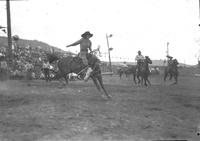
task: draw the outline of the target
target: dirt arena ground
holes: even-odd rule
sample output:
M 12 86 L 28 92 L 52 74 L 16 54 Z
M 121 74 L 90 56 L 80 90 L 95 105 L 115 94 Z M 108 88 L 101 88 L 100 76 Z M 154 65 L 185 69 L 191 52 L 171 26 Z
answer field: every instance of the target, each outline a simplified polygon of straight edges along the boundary
M 169 85 L 173 82 L 169 82 L 163 83 L 161 74 L 158 76 L 151 76 L 152 86 L 148 87 L 137 86 L 133 84 L 133 80 L 123 77 L 122 81 L 116 76 L 104 76 L 104 81 L 106 89 L 113 96 L 112 100 L 108 101 L 102 99 L 101 94 L 96 89 L 91 81 L 85 83 L 81 81 L 71 81 L 69 85 L 65 88 L 58 88 L 58 82 L 45 83 L 44 81 L 33 81 L 29 87 L 24 81 L 14 81 L 0 82 L 0 141 L 146 141 L 166 139 L 187 139 L 193 141 L 198 141 L 200 138 L 197 134 L 197 127 L 200 126 L 200 78 L 193 75 L 182 75 L 180 76 L 178 85 Z

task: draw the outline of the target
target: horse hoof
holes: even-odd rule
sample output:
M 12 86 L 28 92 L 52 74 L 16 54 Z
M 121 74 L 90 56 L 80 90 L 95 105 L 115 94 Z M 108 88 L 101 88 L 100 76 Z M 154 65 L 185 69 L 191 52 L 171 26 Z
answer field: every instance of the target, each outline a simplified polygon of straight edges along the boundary
M 101 95 L 102 98 L 107 100 L 107 97 L 103 95 Z
M 112 99 L 112 96 L 110 95 L 107 96 L 108 99 Z
M 58 86 L 59 89 L 61 89 L 65 87 L 65 85 L 62 85 Z
M 110 100 L 111 98 L 111 96 L 109 94 L 108 96 L 102 95 L 102 98 L 105 100 Z

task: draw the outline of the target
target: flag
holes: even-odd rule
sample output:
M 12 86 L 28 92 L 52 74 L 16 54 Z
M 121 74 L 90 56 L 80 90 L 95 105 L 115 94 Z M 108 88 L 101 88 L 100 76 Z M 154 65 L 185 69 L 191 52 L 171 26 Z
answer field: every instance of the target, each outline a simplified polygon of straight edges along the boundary
M 6 35 L 6 32 L 7 34 L 6 29 L 2 29 L 2 30 Z

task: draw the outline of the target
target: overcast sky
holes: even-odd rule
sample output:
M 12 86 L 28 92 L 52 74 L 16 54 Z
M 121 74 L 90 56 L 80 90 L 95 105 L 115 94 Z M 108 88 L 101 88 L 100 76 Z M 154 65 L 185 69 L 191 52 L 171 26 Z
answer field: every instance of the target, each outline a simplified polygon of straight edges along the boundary
M 68 48 L 64 47 L 80 39 L 82 33 L 88 30 L 95 35 L 91 39 L 93 44 L 92 49 L 97 48 L 99 44 L 103 53 L 107 53 L 106 34 L 113 34 L 113 37 L 109 38 L 110 47 L 113 47 L 111 54 L 113 61 L 135 61 L 134 59 L 138 50 L 141 50 L 143 55 L 147 55 L 153 59 L 165 59 L 167 46 L 167 42 L 169 42 L 169 54 L 176 58 L 181 62 L 185 62 L 188 64 L 197 64 L 197 59 L 195 56 L 200 48 L 200 40 L 199 13 L 198 0 L 27 0 L 23 1 L 12 1 L 11 4 L 12 32 L 13 35 L 17 34 L 21 38 L 42 41 L 67 51 L 75 52 L 79 51 L 79 46 Z M 0 25 L 6 26 L 6 14 L 5 5 L 6 1 L 0 1 Z M 104 57 L 101 59 L 108 59 Z M 1 32 L 0 35 L 4 35 Z

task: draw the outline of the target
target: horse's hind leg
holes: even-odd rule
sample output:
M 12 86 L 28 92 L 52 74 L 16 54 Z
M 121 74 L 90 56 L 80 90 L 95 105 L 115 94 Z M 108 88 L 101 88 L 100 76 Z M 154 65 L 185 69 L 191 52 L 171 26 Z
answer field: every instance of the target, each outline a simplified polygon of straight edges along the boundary
M 169 74 L 165 72 L 164 75 L 164 81 L 166 81 L 166 79 L 168 75 Z
M 145 77 L 143 78 L 142 85 L 144 85 L 144 86 L 148 86 L 149 83 L 148 81 L 148 78 Z M 147 83 L 148 83 L 148 84 Z
M 172 80 L 173 74 L 170 73 L 169 81 L 170 80 Z
M 149 86 L 151 86 L 151 84 L 148 78 L 148 77 L 147 75 L 146 81 L 147 81 Z
M 63 76 L 65 80 L 66 84 L 68 84 L 69 76 L 70 75 L 63 75 Z

